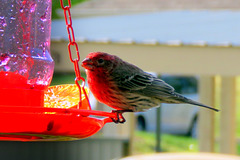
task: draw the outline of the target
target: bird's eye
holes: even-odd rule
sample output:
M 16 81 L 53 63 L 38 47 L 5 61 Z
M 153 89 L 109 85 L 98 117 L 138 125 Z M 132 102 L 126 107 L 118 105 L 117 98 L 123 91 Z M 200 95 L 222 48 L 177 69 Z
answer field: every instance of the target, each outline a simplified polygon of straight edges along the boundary
M 103 64 L 104 62 L 104 60 L 102 59 L 98 59 L 98 63 L 100 64 Z

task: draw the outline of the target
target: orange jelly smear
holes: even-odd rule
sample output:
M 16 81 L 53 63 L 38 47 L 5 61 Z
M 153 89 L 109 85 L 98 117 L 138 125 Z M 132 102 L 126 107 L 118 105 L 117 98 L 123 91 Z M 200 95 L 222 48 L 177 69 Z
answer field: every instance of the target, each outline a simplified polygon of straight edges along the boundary
M 39 85 L 29 85 L 27 82 L 27 78 L 21 75 L 12 72 L 8 72 L 0 71 L 0 105 L 5 106 L 24 106 L 39 107 L 43 107 L 44 105 L 44 90 L 47 86 Z
M 81 90 L 81 100 L 80 99 L 79 89 L 78 89 L 77 85 L 73 84 L 66 84 L 64 85 L 58 85 L 49 87 L 45 93 L 44 102 L 44 107 L 53 108 L 78 108 L 78 107 L 79 102 L 81 101 L 79 109 L 85 109 L 89 110 L 91 109 L 88 103 L 88 101 L 85 95 L 84 94 L 82 87 Z M 86 94 L 90 93 L 89 92 L 89 90 L 85 87 Z

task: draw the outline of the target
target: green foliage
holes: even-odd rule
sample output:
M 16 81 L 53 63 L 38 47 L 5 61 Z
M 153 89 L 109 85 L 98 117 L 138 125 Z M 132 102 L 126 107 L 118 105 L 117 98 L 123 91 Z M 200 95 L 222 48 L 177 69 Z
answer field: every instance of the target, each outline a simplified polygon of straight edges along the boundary
M 75 82 L 75 77 L 76 77 L 75 73 L 54 73 L 51 84 L 52 85 L 68 84 L 74 84 Z M 85 73 L 81 73 L 81 77 L 82 75 L 85 79 L 86 75 Z
M 198 140 L 190 137 L 173 135 L 165 134 L 164 133 L 161 137 L 161 148 L 163 152 L 198 152 Z M 135 131 L 133 154 L 146 154 L 155 153 L 156 139 L 155 133 L 139 131 Z M 238 144 L 237 149 L 237 154 L 240 154 L 240 144 Z M 219 143 L 216 143 L 216 152 L 220 151 L 219 150 Z
M 182 136 L 171 135 L 167 134 L 163 134 L 161 137 L 161 148 L 163 152 L 197 152 L 198 150 L 198 144 L 197 140 L 190 137 Z M 155 153 L 156 139 L 155 133 L 139 131 L 136 131 L 135 133 L 134 146 L 134 154 L 140 154 Z
M 198 144 L 197 140 L 190 137 L 183 136 L 179 136 L 173 135 L 164 134 L 162 137 L 162 145 L 163 151 L 168 152 L 197 152 L 198 150 Z M 172 145 L 169 145 L 170 144 Z
M 57 9 L 61 8 L 60 4 L 60 0 L 52 0 L 52 19 L 56 19 L 60 18 L 57 14 Z M 71 0 L 71 5 L 73 6 L 79 3 L 86 1 L 87 0 Z M 64 0 L 64 4 L 67 5 L 68 4 L 68 0 Z

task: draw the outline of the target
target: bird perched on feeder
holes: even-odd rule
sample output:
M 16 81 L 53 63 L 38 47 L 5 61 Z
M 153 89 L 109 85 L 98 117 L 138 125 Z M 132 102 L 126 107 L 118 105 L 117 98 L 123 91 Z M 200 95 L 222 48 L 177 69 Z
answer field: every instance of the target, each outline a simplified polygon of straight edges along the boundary
M 112 55 L 102 52 L 91 52 L 82 62 L 82 67 L 86 68 L 87 80 L 88 84 L 91 91 L 97 100 L 115 109 L 118 114 L 118 118 L 112 120 L 116 123 L 121 123 L 126 122 L 121 113 L 128 112 L 138 112 L 145 111 L 154 107 L 159 106 L 160 103 L 186 103 L 195 105 L 207 108 L 215 111 L 219 111 L 218 110 L 187 98 L 180 94 L 175 92 L 174 88 L 162 80 L 157 78 L 150 74 L 145 72 L 141 69 L 136 66 L 125 61 L 114 55 Z

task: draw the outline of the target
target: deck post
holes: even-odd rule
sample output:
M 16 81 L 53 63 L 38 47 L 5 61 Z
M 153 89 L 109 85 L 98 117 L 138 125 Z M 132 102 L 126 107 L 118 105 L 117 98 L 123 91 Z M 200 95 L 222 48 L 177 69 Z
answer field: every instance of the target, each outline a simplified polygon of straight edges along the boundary
M 237 143 L 236 136 L 236 77 L 232 76 L 223 76 L 222 79 L 221 98 L 221 107 L 220 126 L 220 152 L 223 153 L 232 154 L 236 154 Z
M 198 134 L 199 142 L 199 151 L 204 152 L 214 152 L 215 132 L 214 113 L 215 112 L 210 110 L 203 108 L 200 109 L 199 120 L 199 130 Z M 200 79 L 199 87 L 200 95 L 200 102 L 202 103 L 210 106 L 213 107 L 215 106 L 215 96 L 214 98 L 215 90 L 215 77 L 213 76 L 201 76 Z

